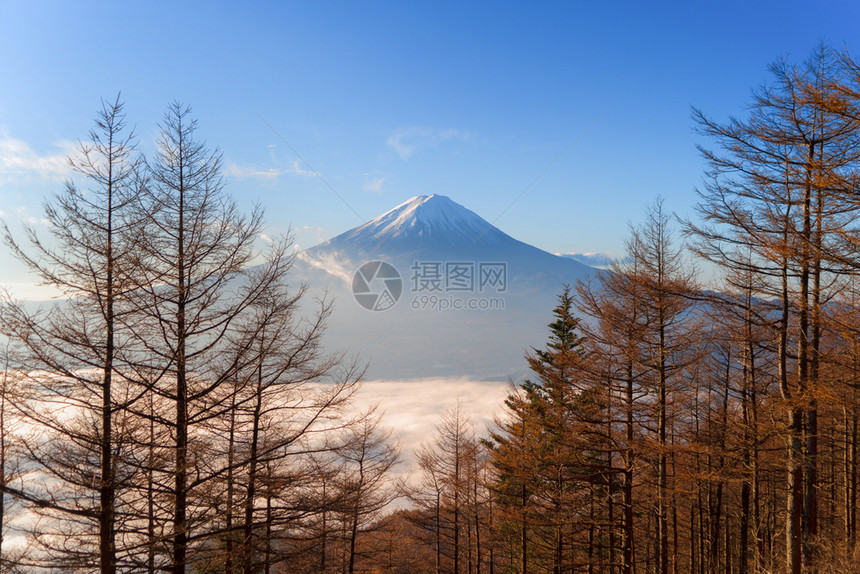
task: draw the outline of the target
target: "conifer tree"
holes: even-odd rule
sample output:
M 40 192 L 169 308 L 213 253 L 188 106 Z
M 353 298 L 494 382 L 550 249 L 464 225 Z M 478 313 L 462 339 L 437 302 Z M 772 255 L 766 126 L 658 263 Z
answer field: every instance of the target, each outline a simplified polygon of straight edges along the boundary
M 526 572 L 532 565 L 549 564 L 554 572 L 559 572 L 576 562 L 576 549 L 588 552 L 587 543 L 578 539 L 578 534 L 588 528 L 587 509 L 581 506 L 579 493 L 592 487 L 598 447 L 588 429 L 601 415 L 603 401 L 600 391 L 588 376 L 582 336 L 578 332 L 578 319 L 572 315 L 573 296 L 569 288 L 565 287 L 553 312 L 554 320 L 549 326 L 549 338 L 544 348 L 534 350 L 526 357 L 535 379 L 526 379 L 505 401 L 508 413 L 498 421 L 500 428 L 492 434 L 492 460 L 498 475 L 497 489 L 500 504 L 518 524 L 521 534 L 520 569 Z

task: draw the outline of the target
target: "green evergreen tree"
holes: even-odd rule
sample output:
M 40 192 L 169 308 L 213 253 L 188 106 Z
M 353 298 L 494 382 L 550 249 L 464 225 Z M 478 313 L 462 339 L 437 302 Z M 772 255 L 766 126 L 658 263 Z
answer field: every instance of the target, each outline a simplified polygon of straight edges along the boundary
M 554 310 L 554 321 L 549 324 L 549 338 L 543 350 L 535 348 L 526 357 L 535 378 L 525 380 L 505 400 L 508 416 L 499 421 L 499 431 L 492 434 L 493 462 L 497 475 L 496 492 L 507 521 L 506 528 L 518 530 L 520 546 L 516 551 L 520 558 L 520 571 L 524 573 L 535 567 L 560 572 L 577 557 L 581 545 L 577 539 L 589 511 L 584 502 L 588 497 L 580 496 L 593 481 L 593 469 L 597 456 L 587 443 L 582 422 L 595 420 L 602 409 L 599 391 L 588 374 L 584 339 L 578 332 L 578 319 L 572 313 L 573 297 L 566 285 Z

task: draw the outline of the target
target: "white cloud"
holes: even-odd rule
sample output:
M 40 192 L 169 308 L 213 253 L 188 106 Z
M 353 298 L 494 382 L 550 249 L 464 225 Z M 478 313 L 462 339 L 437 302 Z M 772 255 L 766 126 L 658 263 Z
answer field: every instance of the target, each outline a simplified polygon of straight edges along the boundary
M 401 158 L 405 160 L 412 156 L 417 149 L 435 147 L 445 141 L 470 141 L 472 138 L 470 134 L 454 128 L 442 129 L 419 127 L 411 127 L 398 130 L 388 138 L 387 145 L 396 151 Z
M 51 222 L 45 217 L 37 217 L 31 214 L 26 206 L 20 206 L 12 208 L 9 212 L 0 210 L 0 216 L 6 219 L 11 224 L 17 224 L 19 223 L 31 226 L 38 226 L 51 227 Z
M 40 284 L 29 282 L 7 282 L 5 283 L 0 283 L 0 290 L 4 290 L 8 292 L 13 299 L 28 301 L 44 301 L 61 298 L 66 298 L 66 295 L 60 290 L 53 286 Z
M 314 245 L 322 242 L 327 239 L 330 235 L 325 228 L 318 226 L 310 226 L 306 225 L 293 228 L 296 241 L 303 241 L 301 242 Z
M 302 176 L 313 177 L 318 177 L 319 173 L 315 171 L 310 170 L 306 170 L 301 167 L 299 161 L 294 161 L 292 168 L 285 172 Z
M 352 286 L 353 276 L 356 270 L 347 268 L 335 255 L 326 255 L 322 257 L 312 257 L 305 252 L 301 252 L 297 254 L 297 258 L 316 268 L 320 269 L 344 282 L 348 286 Z
M 14 209 L 18 220 L 30 225 L 36 225 L 51 226 L 50 222 L 46 217 L 38 218 L 30 214 L 25 206 L 21 206 Z
M 304 225 L 305 226 L 300 226 L 294 229 L 301 232 L 315 232 L 318 236 L 322 236 L 326 232 L 325 228 L 320 226 L 316 226 Z
M 393 429 L 401 444 L 405 465 L 401 472 L 414 468 L 414 452 L 420 444 L 433 437 L 436 427 L 445 411 L 455 407 L 459 400 L 464 411 L 472 420 L 476 435 L 485 436 L 495 417 L 503 413 L 503 401 L 511 390 L 510 383 L 502 381 L 479 381 L 463 378 L 443 378 L 402 381 L 365 381 L 356 397 L 356 406 L 363 408 L 378 402 L 380 410 L 384 411 L 383 423 Z
M 380 177 L 372 180 L 372 181 L 365 183 L 363 189 L 377 194 L 381 194 L 382 189 L 382 185 L 386 178 L 384 177 Z
M 612 253 L 608 252 L 589 252 L 579 253 L 570 252 L 566 253 L 555 253 L 559 256 L 572 259 L 584 264 L 595 267 L 605 267 L 610 265 L 617 260 L 616 256 Z
M 36 152 L 25 142 L 3 133 L 0 137 L 0 175 L 35 176 L 49 178 L 61 178 L 69 176 L 72 172 L 67 159 L 76 149 L 74 142 L 64 141 L 54 145 L 62 150 L 53 154 L 41 155 Z
M 279 177 L 283 173 L 282 170 L 271 168 L 267 170 L 263 170 L 251 167 L 243 166 L 233 163 L 226 165 L 225 174 L 239 179 L 256 178 L 271 179 Z
M 250 178 L 263 179 L 275 179 L 287 174 L 291 174 L 308 177 L 318 177 L 317 172 L 303 169 L 298 161 L 295 161 L 290 168 L 284 169 L 274 168 L 264 169 L 248 166 L 244 166 L 234 163 L 229 163 L 224 170 L 225 175 L 239 179 L 246 179 Z

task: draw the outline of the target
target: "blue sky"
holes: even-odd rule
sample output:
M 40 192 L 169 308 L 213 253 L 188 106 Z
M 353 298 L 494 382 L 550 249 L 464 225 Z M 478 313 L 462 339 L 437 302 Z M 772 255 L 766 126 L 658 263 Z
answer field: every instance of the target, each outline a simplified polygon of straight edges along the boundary
M 246 206 L 257 200 L 265 206 L 271 234 L 293 227 L 299 245 L 309 246 L 361 223 L 417 194 L 442 193 L 473 210 L 515 237 L 551 252 L 621 251 L 628 222 L 639 220 L 645 205 L 661 194 L 670 209 L 690 214 L 704 166 L 694 146 L 704 142 L 694 131 L 689 112 L 692 105 L 719 119 L 743 114 L 752 89 L 768 79 L 768 65 L 781 55 L 799 63 L 820 42 L 860 51 L 860 7 L 854 2 L 541 2 L 262 2 L 246 6 L 224 2 L 0 2 L 0 211 L 13 227 L 24 217 L 38 223 L 42 199 L 60 190 L 66 173 L 62 159 L 75 140 L 86 137 L 101 99 L 121 94 L 143 151 L 151 150 L 163 109 L 173 99 L 191 105 L 200 124 L 199 135 L 224 152 L 228 190 Z M 2 248 L 0 258 L 5 283 L 25 283 L 30 280 Z

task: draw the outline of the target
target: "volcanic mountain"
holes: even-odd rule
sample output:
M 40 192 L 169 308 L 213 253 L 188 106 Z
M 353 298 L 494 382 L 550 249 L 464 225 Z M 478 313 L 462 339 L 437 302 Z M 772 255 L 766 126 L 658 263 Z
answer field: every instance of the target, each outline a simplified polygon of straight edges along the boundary
M 422 252 L 432 250 L 488 248 L 508 248 L 514 243 L 521 244 L 473 212 L 444 196 L 434 194 L 429 196 L 416 196 L 365 224 L 348 231 L 316 247 L 320 249 L 341 246 L 359 246 L 364 249 L 389 251 L 395 241 L 399 250 Z
M 512 238 L 470 210 L 442 195 L 416 196 L 368 222 L 298 254 L 296 270 L 313 288 L 326 288 L 336 301 L 327 334 L 328 343 L 339 349 L 359 352 L 369 363 L 369 378 L 390 379 L 445 377 L 464 377 L 491 379 L 518 377 L 525 369 L 524 353 L 531 347 L 543 346 L 555 302 L 564 285 L 596 276 L 596 270 L 571 259 L 554 255 Z

